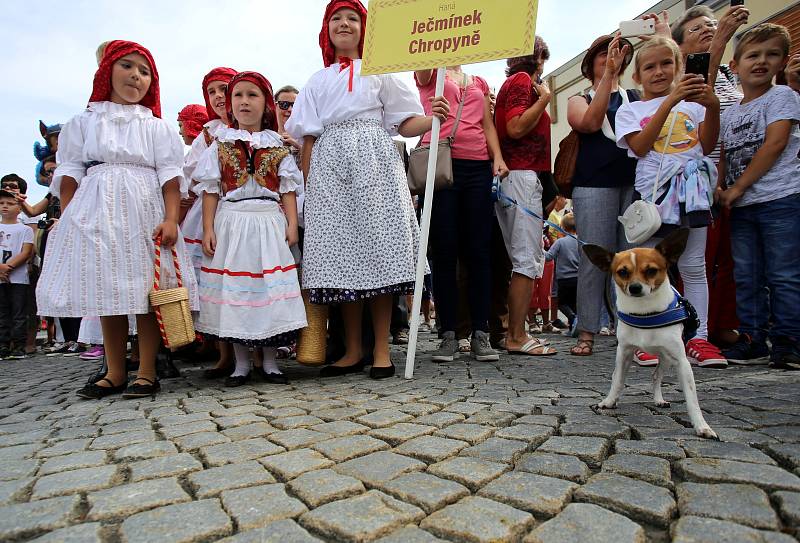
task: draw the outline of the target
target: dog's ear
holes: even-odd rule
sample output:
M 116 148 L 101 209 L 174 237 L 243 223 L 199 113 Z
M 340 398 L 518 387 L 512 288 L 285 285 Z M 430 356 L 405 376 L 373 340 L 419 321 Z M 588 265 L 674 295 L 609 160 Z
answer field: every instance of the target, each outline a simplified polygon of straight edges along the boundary
M 46 138 L 47 132 L 47 127 L 43 121 L 39 120 L 39 127 L 42 137 Z
M 654 248 L 665 257 L 670 264 L 676 264 L 684 251 L 688 238 L 690 232 L 689 228 L 679 228 L 668 235 Z
M 591 244 L 582 245 L 583 250 L 591 262 L 596 266 L 603 271 L 608 272 L 615 255 L 615 254 L 600 246 Z

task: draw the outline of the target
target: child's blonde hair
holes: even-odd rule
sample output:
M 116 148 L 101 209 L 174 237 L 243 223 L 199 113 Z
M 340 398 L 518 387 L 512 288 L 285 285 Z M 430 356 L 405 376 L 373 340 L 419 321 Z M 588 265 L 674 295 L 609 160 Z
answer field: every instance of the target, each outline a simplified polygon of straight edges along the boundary
M 660 47 L 667 47 L 673 54 L 676 65 L 676 75 L 681 71 L 682 63 L 682 55 L 678 45 L 673 39 L 662 36 L 658 36 L 644 42 L 636 54 L 634 64 L 635 68 L 634 73 L 638 76 L 641 66 L 641 57 L 646 51 Z
M 561 223 L 561 227 L 565 230 L 572 233 L 576 233 L 576 221 L 573 213 L 568 213 L 563 216 Z

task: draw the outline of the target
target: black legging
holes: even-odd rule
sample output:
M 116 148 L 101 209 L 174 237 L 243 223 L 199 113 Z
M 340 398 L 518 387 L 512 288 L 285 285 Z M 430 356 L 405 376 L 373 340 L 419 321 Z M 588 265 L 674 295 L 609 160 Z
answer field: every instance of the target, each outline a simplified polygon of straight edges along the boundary
M 65 318 L 63 317 L 59 319 L 65 341 L 70 341 L 77 342 L 79 336 L 79 332 L 81 321 L 81 317 L 75 317 Z

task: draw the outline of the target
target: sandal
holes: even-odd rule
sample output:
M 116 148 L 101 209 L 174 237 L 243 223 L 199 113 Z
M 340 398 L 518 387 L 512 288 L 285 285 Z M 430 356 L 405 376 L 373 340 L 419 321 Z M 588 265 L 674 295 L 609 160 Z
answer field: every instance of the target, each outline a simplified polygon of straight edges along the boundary
M 557 354 L 556 350 L 540 340 L 531 338 L 520 348 L 515 350 L 509 349 L 507 354 L 512 354 L 536 356 L 549 356 Z
M 87 399 L 100 399 L 104 397 L 122 392 L 126 389 L 126 382 L 118 386 L 106 378 L 104 377 L 94 382 L 88 383 L 76 392 L 79 397 Z M 103 382 L 104 381 L 111 386 L 101 386 L 96 383 Z
M 593 353 L 593 348 L 594 340 L 584 339 L 579 339 L 576 344 L 569 351 L 571 355 L 576 356 L 591 356 Z
M 141 377 L 137 377 L 125 390 L 121 396 L 125 399 L 140 398 L 150 396 L 154 397 L 156 393 L 160 391 L 161 388 L 158 379 L 153 380 Z M 143 381 L 146 383 L 137 383 L 137 381 Z

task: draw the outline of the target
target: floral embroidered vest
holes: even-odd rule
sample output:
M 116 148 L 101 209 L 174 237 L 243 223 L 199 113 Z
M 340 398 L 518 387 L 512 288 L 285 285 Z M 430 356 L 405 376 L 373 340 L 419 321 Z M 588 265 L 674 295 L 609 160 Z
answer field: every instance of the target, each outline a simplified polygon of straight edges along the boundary
M 221 175 L 221 184 L 223 193 L 234 190 L 245 184 L 251 175 L 259 185 L 275 193 L 279 193 L 279 185 L 278 170 L 280 163 L 290 152 L 284 147 L 270 147 L 251 150 L 245 142 L 238 140 L 233 142 L 226 142 L 218 141 L 218 152 Z

